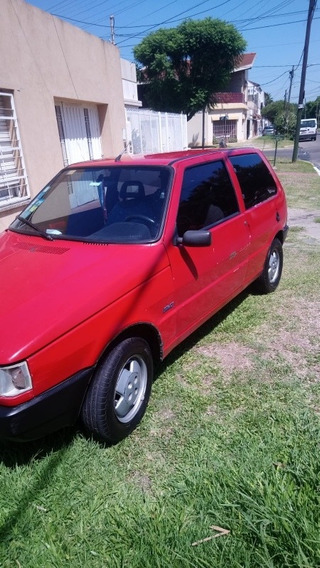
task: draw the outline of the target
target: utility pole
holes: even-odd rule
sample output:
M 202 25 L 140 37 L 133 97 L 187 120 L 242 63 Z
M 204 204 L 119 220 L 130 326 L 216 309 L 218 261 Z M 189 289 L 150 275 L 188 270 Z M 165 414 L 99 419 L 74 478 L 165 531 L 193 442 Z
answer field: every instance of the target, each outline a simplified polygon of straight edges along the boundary
M 294 67 L 291 68 L 293 69 L 289 72 L 290 80 L 289 90 L 288 97 L 288 105 L 290 104 L 290 100 L 291 96 L 292 85 L 294 74 Z
M 294 67 L 292 67 L 292 69 L 289 73 L 290 80 L 288 96 L 287 95 L 287 91 L 286 89 L 285 95 L 286 99 L 285 100 L 285 123 L 286 135 L 288 135 L 288 119 L 289 109 L 291 94 L 292 85 L 294 74 Z
M 110 18 L 110 24 L 111 38 L 111 42 L 114 46 L 115 44 L 115 33 L 114 29 L 115 25 L 115 19 L 113 15 L 111 15 Z
M 307 22 L 305 39 L 303 60 L 301 76 L 300 88 L 298 104 L 296 129 L 292 161 L 293 163 L 297 160 L 299 140 L 299 136 L 301 119 L 303 109 L 303 105 L 305 90 L 306 69 L 307 69 L 308 54 L 310 35 L 312 18 L 316 7 L 317 0 L 309 0 L 309 6 Z

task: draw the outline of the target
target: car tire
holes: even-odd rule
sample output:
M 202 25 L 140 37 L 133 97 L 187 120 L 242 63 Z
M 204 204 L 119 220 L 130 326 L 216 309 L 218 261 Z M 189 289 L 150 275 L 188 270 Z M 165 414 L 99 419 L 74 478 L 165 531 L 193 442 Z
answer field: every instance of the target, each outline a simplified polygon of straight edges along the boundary
M 271 293 L 275 291 L 280 281 L 282 273 L 283 263 L 283 252 L 282 245 L 279 239 L 275 238 L 272 243 L 268 252 L 265 262 L 263 270 L 259 278 L 255 282 L 257 291 L 263 294 Z
M 90 385 L 82 407 L 81 416 L 85 428 L 98 440 L 113 444 L 118 442 L 130 434 L 140 422 L 146 410 L 150 395 L 153 378 L 153 361 L 148 342 L 135 336 L 124 340 L 114 347 L 98 367 Z

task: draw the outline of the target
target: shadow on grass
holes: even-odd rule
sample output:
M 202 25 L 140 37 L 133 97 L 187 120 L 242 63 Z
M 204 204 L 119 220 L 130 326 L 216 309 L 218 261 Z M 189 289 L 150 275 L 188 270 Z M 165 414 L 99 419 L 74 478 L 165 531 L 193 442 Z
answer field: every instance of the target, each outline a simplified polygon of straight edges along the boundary
M 242 304 L 249 295 L 260 295 L 255 290 L 254 286 L 251 285 L 225 306 L 221 309 L 189 336 L 171 352 L 157 370 L 155 378 L 156 381 L 163 371 L 169 367 L 188 351 L 193 348 L 196 344 L 212 331 L 215 327 L 225 320 L 228 316 Z
M 14 527 L 20 522 L 26 510 L 33 502 L 37 502 L 39 496 L 44 489 L 49 486 L 54 477 L 57 468 L 63 461 L 65 455 L 74 437 L 74 431 L 70 430 L 62 430 L 45 438 L 39 443 L 39 441 L 29 442 L 19 444 L 14 442 L 1 442 L 0 446 L 1 456 L 1 462 L 7 467 L 12 469 L 46 457 L 46 463 L 42 469 L 41 474 L 31 478 L 27 489 L 20 493 L 18 505 L 10 511 L 0 526 L 0 542 L 4 543 L 10 536 Z
M 18 442 L 6 440 L 0 440 L 0 462 L 8 468 L 14 469 L 18 466 L 24 466 L 31 462 L 40 460 L 47 457 L 48 455 L 62 451 L 68 447 L 73 441 L 76 430 L 75 428 L 67 428 L 58 431 L 36 440 L 24 442 Z

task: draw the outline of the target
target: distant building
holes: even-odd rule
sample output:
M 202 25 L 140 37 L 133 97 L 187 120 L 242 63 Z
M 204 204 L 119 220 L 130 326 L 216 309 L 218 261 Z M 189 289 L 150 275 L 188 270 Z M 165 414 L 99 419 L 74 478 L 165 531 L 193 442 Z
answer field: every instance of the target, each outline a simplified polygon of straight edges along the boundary
M 261 109 L 264 104 L 264 94 L 261 88 L 258 84 L 249 81 L 248 74 L 253 65 L 256 53 L 247 53 L 242 55 L 239 63 L 232 74 L 228 88 L 223 92 L 218 92 L 214 94 L 216 103 L 207 107 L 204 116 L 202 112 L 197 113 L 188 123 L 188 140 L 189 146 L 198 146 L 202 144 L 203 128 L 204 126 L 204 144 L 209 146 L 213 143 L 222 142 L 232 142 L 248 139 L 259 134 L 261 127 Z

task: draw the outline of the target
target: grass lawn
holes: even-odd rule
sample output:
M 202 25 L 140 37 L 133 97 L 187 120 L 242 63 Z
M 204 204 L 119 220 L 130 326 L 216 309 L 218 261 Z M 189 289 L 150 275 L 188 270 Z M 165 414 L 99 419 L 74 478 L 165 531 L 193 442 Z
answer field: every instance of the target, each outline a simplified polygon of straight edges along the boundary
M 105 447 L 83 436 L 80 431 L 63 431 L 39 441 L 22 445 L 0 444 L 0 567 L 44 568 L 181 568 L 316 568 L 320 566 L 320 364 L 319 345 L 320 323 L 320 242 L 306 237 L 302 229 L 290 232 L 284 249 L 285 265 L 282 281 L 277 291 L 270 296 L 256 296 L 247 291 L 211 320 L 174 352 L 160 369 L 147 413 L 141 425 L 128 439 L 114 447 Z M 286 188 L 289 206 L 320 210 L 319 178 L 309 164 L 277 162 L 277 171 Z

